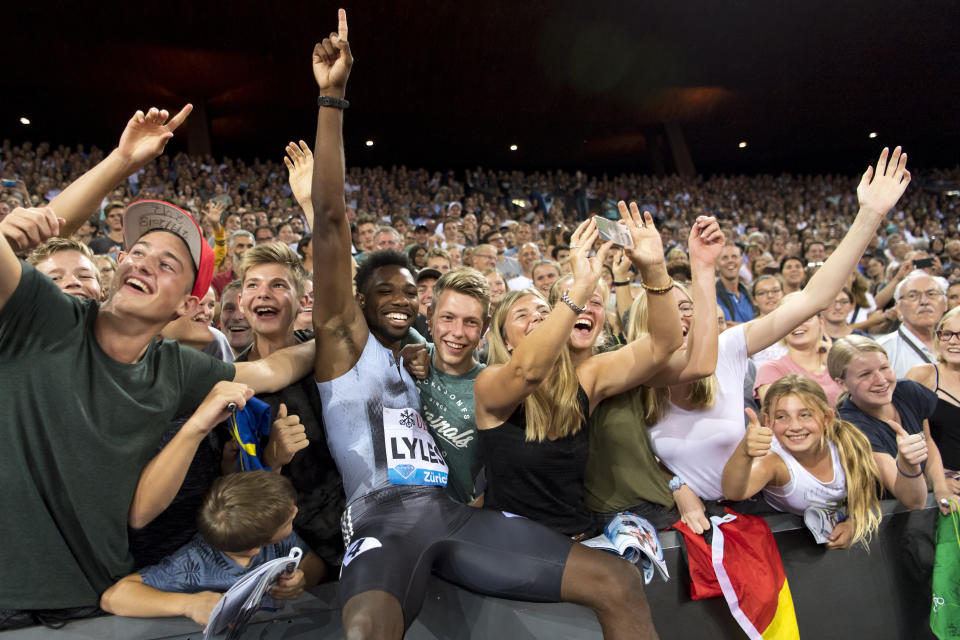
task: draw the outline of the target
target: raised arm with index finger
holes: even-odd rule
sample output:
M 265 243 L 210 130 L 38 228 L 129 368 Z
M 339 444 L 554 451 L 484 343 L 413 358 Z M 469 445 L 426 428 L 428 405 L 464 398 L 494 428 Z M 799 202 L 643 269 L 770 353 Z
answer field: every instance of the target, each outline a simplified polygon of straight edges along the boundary
M 346 12 L 340 8 L 338 31 L 315 45 L 312 57 L 313 72 L 320 93 L 311 199 L 314 211 L 313 234 L 314 295 L 317 302 L 312 313 L 317 342 L 315 376 L 321 382 L 339 377 L 351 369 L 358 360 L 369 333 L 364 318 L 353 298 L 350 248 L 351 238 L 346 212 L 344 191 L 345 173 L 342 127 L 345 89 L 353 61 L 347 37 Z

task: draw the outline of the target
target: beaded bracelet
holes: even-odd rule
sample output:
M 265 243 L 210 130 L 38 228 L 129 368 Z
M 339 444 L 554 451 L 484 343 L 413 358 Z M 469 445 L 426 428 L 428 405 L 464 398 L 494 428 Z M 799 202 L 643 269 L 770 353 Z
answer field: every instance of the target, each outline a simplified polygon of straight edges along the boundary
M 671 280 L 670 284 L 664 287 L 652 287 L 648 285 L 644 282 L 641 282 L 641 286 L 648 292 L 652 294 L 664 294 L 670 291 L 674 286 L 674 282 Z

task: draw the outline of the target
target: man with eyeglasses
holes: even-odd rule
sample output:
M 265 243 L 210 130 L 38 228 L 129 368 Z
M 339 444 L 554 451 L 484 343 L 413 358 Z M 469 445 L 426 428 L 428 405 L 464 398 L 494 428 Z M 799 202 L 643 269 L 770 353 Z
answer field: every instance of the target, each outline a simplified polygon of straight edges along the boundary
M 902 322 L 897 331 L 883 336 L 877 340 L 886 350 L 889 360 L 898 378 L 904 377 L 909 369 L 916 365 L 936 362 L 934 339 L 935 327 L 947 309 L 946 294 L 948 283 L 941 277 L 929 275 L 921 271 L 913 271 L 895 289 L 896 309 Z
M 493 246 L 496 251 L 496 268 L 504 275 L 505 281 L 514 278 L 522 274 L 522 270 L 518 261 L 505 255 L 506 248 L 507 248 L 505 236 L 501 230 L 496 229 L 488 232 L 481 238 L 482 242 Z

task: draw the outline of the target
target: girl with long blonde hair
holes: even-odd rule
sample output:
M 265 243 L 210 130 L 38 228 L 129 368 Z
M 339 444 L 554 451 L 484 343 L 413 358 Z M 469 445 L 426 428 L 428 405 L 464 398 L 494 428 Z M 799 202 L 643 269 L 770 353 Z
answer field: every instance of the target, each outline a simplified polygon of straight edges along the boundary
M 599 236 L 594 219 L 581 224 L 572 238 L 570 259 L 575 279 L 552 311 L 540 293 L 529 289 L 506 294 L 491 322 L 489 364 L 477 377 L 474 384 L 475 415 L 481 450 L 485 459 L 487 484 L 484 506 L 528 517 L 572 537 L 592 534 L 596 527 L 583 499 L 583 476 L 588 454 L 588 431 L 584 428 L 587 417 L 602 400 L 646 381 L 682 342 L 678 311 L 669 292 L 673 286 L 666 273 L 661 242 L 649 213 L 642 217 L 635 203 L 618 203 L 622 220 L 631 233 L 635 248 L 626 251 L 655 295 L 656 320 L 651 335 L 628 348 L 575 360 L 571 358 L 572 345 L 591 345 L 601 329 L 604 310 L 602 296 L 598 289 L 604 259 L 612 245 L 606 242 L 591 259 L 587 255 Z
M 809 510 L 825 512 L 833 517 L 816 517 L 812 519 L 818 526 L 840 520 L 832 529 L 825 530 L 828 548 L 846 548 L 858 542 L 866 547 L 879 526 L 881 514 L 877 485 L 879 474 L 868 439 L 854 425 L 835 416 L 821 387 L 810 378 L 797 374 L 790 374 L 769 385 L 763 404 L 762 426 L 751 410 L 745 436 L 726 464 L 722 478 L 723 493 L 728 499 L 741 500 L 762 491 L 767 502 L 776 509 L 803 516 Z

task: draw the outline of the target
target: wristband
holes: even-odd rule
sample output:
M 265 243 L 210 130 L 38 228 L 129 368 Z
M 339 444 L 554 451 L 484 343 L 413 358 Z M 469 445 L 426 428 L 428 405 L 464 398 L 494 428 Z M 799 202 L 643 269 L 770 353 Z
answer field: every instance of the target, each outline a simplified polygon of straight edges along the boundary
M 578 315 L 582 314 L 586 312 L 586 308 L 577 306 L 569 297 L 566 290 L 562 295 L 560 299 L 563 302 L 572 310 Z
M 899 462 L 898 458 L 895 462 L 898 472 L 905 477 L 910 478 L 916 478 L 922 476 L 924 472 L 922 466 L 920 472 L 912 475 L 904 472 L 899 466 Z
M 664 294 L 670 291 L 674 286 L 674 282 L 671 280 L 670 284 L 664 287 L 653 287 L 648 285 L 644 282 L 641 282 L 641 286 L 650 294 Z
M 677 475 L 674 475 L 668 483 L 668 487 L 671 492 L 675 492 L 677 490 L 682 486 L 686 484 L 684 480 Z
M 344 110 L 350 106 L 350 102 L 348 100 L 320 95 L 318 98 L 318 106 L 323 107 L 331 107 Z
M 629 286 L 631 283 L 630 279 L 626 281 L 615 281 L 613 282 L 613 286 L 617 287 L 624 286 Z

